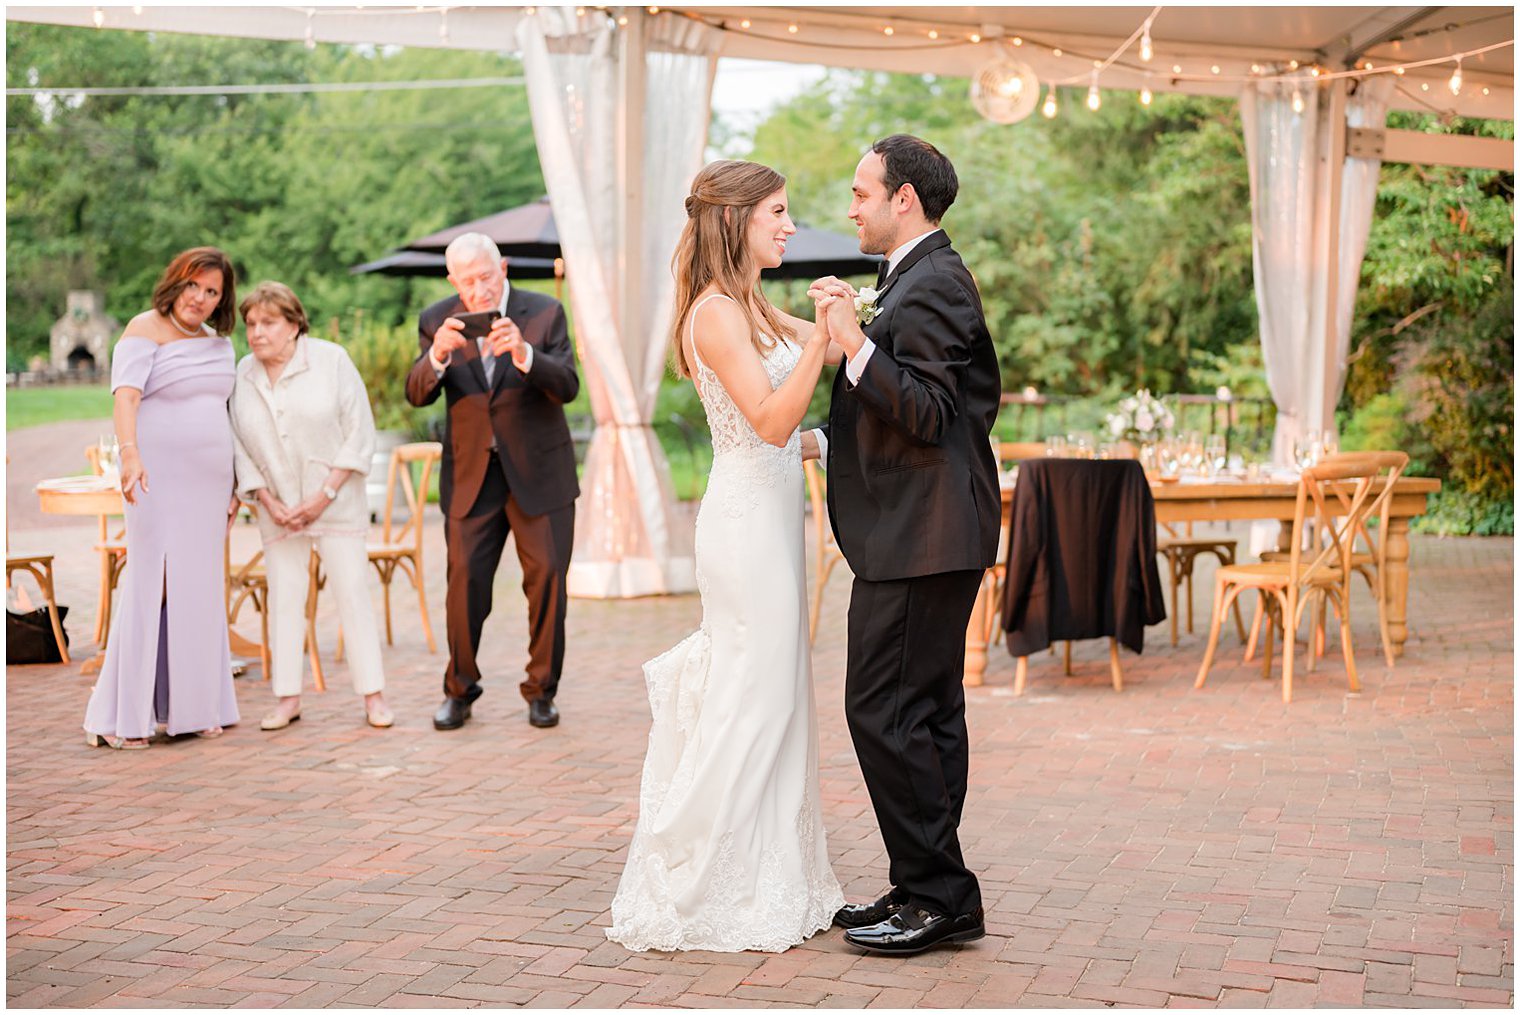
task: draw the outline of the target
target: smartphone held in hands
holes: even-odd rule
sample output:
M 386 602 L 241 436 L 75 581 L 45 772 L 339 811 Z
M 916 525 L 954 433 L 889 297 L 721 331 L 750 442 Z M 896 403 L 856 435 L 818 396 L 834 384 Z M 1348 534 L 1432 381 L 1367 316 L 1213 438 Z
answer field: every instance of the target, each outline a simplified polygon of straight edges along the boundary
M 483 338 L 489 333 L 491 325 L 500 315 L 497 311 L 493 310 L 453 314 L 452 316 L 463 324 L 462 335 L 467 338 L 474 339 Z

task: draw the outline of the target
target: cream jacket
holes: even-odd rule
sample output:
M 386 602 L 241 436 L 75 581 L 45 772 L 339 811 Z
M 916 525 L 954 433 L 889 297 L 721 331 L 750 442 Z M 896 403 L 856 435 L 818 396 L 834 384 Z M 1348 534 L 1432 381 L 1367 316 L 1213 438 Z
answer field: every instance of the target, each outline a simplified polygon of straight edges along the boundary
M 337 497 L 305 532 L 310 535 L 368 533 L 369 513 L 365 485 L 375 443 L 375 429 L 367 392 L 347 352 L 335 343 L 303 335 L 297 341 L 296 351 L 277 382 L 271 386 L 264 366 L 251 354 L 239 361 L 235 385 L 229 404 L 235 447 L 235 464 L 238 492 L 248 500 L 258 489 L 267 488 L 290 508 L 320 491 L 331 468 L 357 472 L 339 487 Z M 258 519 L 265 542 L 287 532 L 261 512 Z

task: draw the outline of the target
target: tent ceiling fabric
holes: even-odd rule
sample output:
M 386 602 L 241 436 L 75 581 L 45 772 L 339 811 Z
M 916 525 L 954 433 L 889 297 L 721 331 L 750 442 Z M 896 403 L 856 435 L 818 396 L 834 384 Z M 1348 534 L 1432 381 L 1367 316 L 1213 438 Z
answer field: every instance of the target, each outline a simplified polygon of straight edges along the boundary
M 666 8 L 667 12 L 696 14 L 713 25 L 725 25 L 721 55 L 852 68 L 965 76 L 992 59 L 1004 41 L 1019 35 L 1026 43 L 1015 51 L 1045 82 L 1084 76 L 1092 59 L 1106 59 L 1149 12 L 1144 7 L 695 7 Z M 1102 74 L 1102 87 L 1238 96 L 1238 82 L 1173 80 L 1166 72 L 1177 63 L 1187 72 L 1208 74 L 1217 63 L 1222 77 L 1248 73 L 1251 63 L 1295 59 L 1338 67 L 1347 55 L 1381 64 L 1442 57 L 1513 38 L 1513 7 L 1185 7 L 1163 8 L 1152 26 L 1157 58 L 1143 66 L 1132 52 Z M 512 51 L 524 7 L 353 7 L 207 7 L 100 8 L 104 27 L 292 40 L 327 42 Z M 1513 119 L 1513 49 L 1503 48 L 1463 62 L 1463 95 L 1453 98 L 1445 87 L 1451 63 L 1409 71 L 1394 94 L 1391 108 L 1458 112 L 1466 116 Z M 90 26 L 97 7 L 10 7 L 7 20 Z M 976 31 L 986 37 L 978 45 L 944 38 L 957 26 L 965 37 Z M 737 27 L 744 17 L 753 22 L 748 32 Z M 938 42 L 926 37 L 931 28 L 942 32 Z M 1053 46 L 1064 50 L 1061 59 L 1051 56 Z
M 1150 9 L 1142 7 L 678 7 L 725 26 L 723 56 L 966 77 L 1005 47 L 1033 68 L 1043 84 L 1077 77 L 1085 85 L 1093 60 L 1106 60 L 1144 20 Z M 1346 56 L 1385 65 L 1446 56 L 1513 39 L 1513 7 L 1310 7 L 1164 7 L 1151 26 L 1156 58 L 1142 65 L 1133 48 L 1100 76 L 1101 87 L 1238 96 L 1242 84 L 1224 80 L 1172 80 L 1170 67 L 1181 64 L 1184 73 L 1211 75 L 1211 66 L 1220 66 L 1220 78 L 1249 75 L 1251 64 L 1293 60 L 1341 70 Z M 1445 87 L 1454 65 L 1449 63 L 1407 71 L 1391 103 L 1394 108 L 1441 111 L 1453 108 L 1464 116 L 1513 119 L 1513 50 L 1506 47 L 1463 61 L 1463 95 L 1454 98 Z M 972 32 L 983 36 L 979 44 L 968 41 Z M 931 28 L 941 34 L 937 41 L 926 37 Z M 747 31 L 738 26 L 746 17 L 752 24 Z M 1018 48 L 1010 44 L 1015 35 L 1024 41 Z

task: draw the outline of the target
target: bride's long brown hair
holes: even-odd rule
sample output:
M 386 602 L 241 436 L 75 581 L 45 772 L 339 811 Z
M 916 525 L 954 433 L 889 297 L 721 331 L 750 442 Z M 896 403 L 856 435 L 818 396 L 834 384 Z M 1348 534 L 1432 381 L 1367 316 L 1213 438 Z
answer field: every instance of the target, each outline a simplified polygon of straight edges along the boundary
M 752 344 L 762 354 L 775 345 L 775 336 L 795 337 L 795 330 L 784 322 L 752 279 L 756 270 L 747 242 L 748 227 L 756 205 L 785 185 L 785 177 L 765 165 L 747 161 L 723 160 L 707 164 L 694 178 L 685 204 L 688 220 L 682 231 L 671 263 L 675 279 L 675 358 L 678 374 L 689 378 L 692 373 L 682 338 L 699 295 L 710 286 L 738 303 L 750 326 Z

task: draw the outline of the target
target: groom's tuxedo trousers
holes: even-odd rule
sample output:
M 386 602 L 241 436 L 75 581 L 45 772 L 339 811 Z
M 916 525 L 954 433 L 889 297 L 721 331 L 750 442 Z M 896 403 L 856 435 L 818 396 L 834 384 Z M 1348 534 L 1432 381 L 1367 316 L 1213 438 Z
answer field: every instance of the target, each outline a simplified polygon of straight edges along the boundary
M 988 440 L 1001 395 L 998 366 L 974 281 L 942 230 L 920 241 L 882 284 L 878 317 L 863 329 L 877 347 L 853 386 L 842 368 L 836 376 L 828 427 L 828 508 L 837 541 L 856 576 L 848 618 L 846 717 L 891 863 L 890 880 L 909 900 L 934 912 L 958 916 L 981 906 L 979 886 L 963 857 L 957 833 L 967 793 L 968 744 L 963 687 L 965 631 L 983 572 L 995 562 L 1000 518 L 997 466 Z
M 405 380 L 408 402 L 425 406 L 444 394 L 447 408 L 440 477 L 440 505 L 444 515 L 447 552 L 446 629 L 449 654 L 443 685 L 447 696 L 470 703 L 481 694 L 478 653 L 483 625 L 492 608 L 492 585 L 508 535 L 514 535 L 528 604 L 529 659 L 520 692 L 527 701 L 553 697 L 558 689 L 565 649 L 566 582 L 574 535 L 574 502 L 579 493 L 573 445 L 563 407 L 580 389 L 563 307 L 552 297 L 512 287 L 505 308 L 534 352 L 527 372 L 519 371 L 507 356 L 485 364 L 476 343 L 469 341 L 454 353 L 440 378 L 429 358 L 435 332 L 446 318 L 465 311 L 457 296 L 427 307 L 418 320 L 421 353 Z

